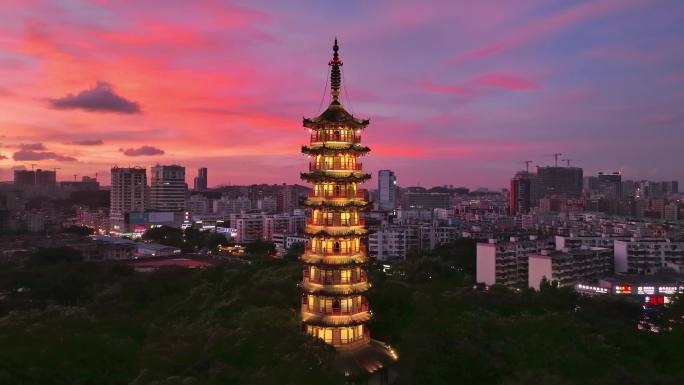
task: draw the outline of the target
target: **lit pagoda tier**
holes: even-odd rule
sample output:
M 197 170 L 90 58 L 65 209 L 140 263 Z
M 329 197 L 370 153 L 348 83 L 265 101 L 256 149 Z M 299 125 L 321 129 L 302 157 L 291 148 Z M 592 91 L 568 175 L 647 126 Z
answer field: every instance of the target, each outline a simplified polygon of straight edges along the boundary
M 366 323 L 372 315 L 365 293 L 370 287 L 365 267 L 367 259 L 366 249 L 360 239 L 367 234 L 361 212 L 368 204 L 359 185 L 372 177 L 362 172 L 362 165 L 358 158 L 367 154 L 371 149 L 361 145 L 361 133 L 370 121 L 356 118 L 345 110 L 339 100 L 342 62 L 339 58 L 337 40 L 335 40 L 332 59 L 329 63 L 332 102 L 320 116 L 310 119 L 304 118 L 303 125 L 310 130 L 310 144 L 302 147 L 302 152 L 310 157 L 309 171 L 301 174 L 301 178 L 314 186 L 304 203 L 309 212 L 305 232 L 311 241 L 301 259 L 304 264 L 302 288 L 301 313 L 304 331 L 341 351 L 336 363 L 347 376 L 355 376 L 374 372 L 384 368 L 391 361 L 396 359 L 396 354 L 385 344 L 371 339 Z

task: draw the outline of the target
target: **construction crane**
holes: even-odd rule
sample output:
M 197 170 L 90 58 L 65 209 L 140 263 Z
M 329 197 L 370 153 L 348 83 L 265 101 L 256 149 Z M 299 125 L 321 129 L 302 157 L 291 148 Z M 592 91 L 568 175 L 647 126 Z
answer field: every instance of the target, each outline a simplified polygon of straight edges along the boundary
M 78 174 L 73 174 L 74 178 L 74 182 L 78 181 L 77 180 Z
M 570 162 L 577 162 L 581 160 L 578 159 L 560 159 L 565 162 L 566 162 L 566 167 L 570 167 Z
M 34 171 L 35 167 L 37 164 L 31 164 L 31 170 Z
M 524 163 L 526 167 L 526 172 L 529 172 L 529 165 L 535 161 L 529 160 L 524 160 L 526 161 L 522 161 L 519 163 Z
M 553 153 L 545 156 L 553 156 L 555 161 L 554 163 L 556 168 L 557 166 L 558 168 L 558 161 L 560 156 L 564 154 L 561 153 Z

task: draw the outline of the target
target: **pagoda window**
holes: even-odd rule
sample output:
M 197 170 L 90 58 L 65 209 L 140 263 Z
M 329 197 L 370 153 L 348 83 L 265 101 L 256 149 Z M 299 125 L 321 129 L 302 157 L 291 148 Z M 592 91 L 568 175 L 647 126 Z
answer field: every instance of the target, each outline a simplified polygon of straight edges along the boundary
M 340 242 L 336 241 L 335 240 L 333 247 L 333 252 L 335 253 L 339 253 L 341 251 Z
M 308 295 L 307 302 L 308 308 L 311 309 L 315 309 L 315 297 L 312 295 Z
M 351 270 L 341 270 L 340 273 L 340 281 L 343 283 L 348 283 L 351 279 Z
M 310 297 L 308 295 L 304 294 L 302 296 L 302 304 L 305 305 L 308 303 L 308 298 L 306 297 Z
M 333 134 L 333 139 L 334 141 L 338 141 L 342 140 L 340 138 L 340 132 L 339 130 L 335 130 Z
M 340 342 L 343 343 L 348 343 L 352 341 L 353 339 L 352 333 L 350 333 L 350 329 L 346 328 L 342 328 L 340 331 Z
M 341 310 L 341 304 L 339 299 L 335 299 L 334 301 L 333 299 L 332 307 L 333 313 L 339 313 Z
M 332 343 L 333 341 L 333 329 L 327 328 L 323 330 L 324 334 L 323 333 L 323 338 L 326 343 Z
M 351 298 L 346 298 L 341 301 L 341 311 L 344 313 L 349 313 L 351 312 L 353 308 L 353 304 Z

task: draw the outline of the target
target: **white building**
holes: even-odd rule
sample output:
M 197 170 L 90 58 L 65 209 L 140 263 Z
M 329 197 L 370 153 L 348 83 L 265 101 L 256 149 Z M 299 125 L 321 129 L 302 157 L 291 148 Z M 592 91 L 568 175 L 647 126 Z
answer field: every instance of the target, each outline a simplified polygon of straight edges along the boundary
M 555 236 L 555 246 L 556 250 L 590 248 L 594 247 L 603 248 L 613 248 L 615 239 L 622 240 L 629 239 L 629 237 L 619 236 L 613 236 L 606 234 L 598 236 L 576 236 L 578 235 L 562 236 L 559 235 Z
M 214 200 L 213 205 L 213 213 L 225 215 L 240 213 L 248 211 L 251 209 L 251 202 L 248 197 L 241 196 L 235 199 L 230 199 L 226 196 L 222 196 L 219 200 Z
M 131 168 L 123 168 L 113 167 L 111 171 L 110 210 L 110 223 L 113 230 L 123 230 L 124 224 L 125 214 L 129 212 L 144 212 L 148 207 L 148 197 L 147 178 L 146 169 L 137 167 Z
M 268 196 L 270 197 L 265 197 L 257 201 L 257 209 L 265 213 L 273 213 L 277 211 L 277 202 L 275 198 Z
M 241 215 L 231 219 L 231 224 L 236 230 L 236 234 L 235 241 L 239 243 L 245 243 L 252 242 L 263 239 L 264 231 L 264 220 L 262 215 L 258 214 L 259 215 Z
M 389 211 L 396 209 L 396 177 L 393 171 L 389 170 L 379 170 L 378 175 L 378 190 L 377 194 L 378 200 L 378 209 Z
M 398 259 L 405 259 L 412 251 L 416 251 L 420 249 L 420 231 L 418 226 L 402 226 L 400 227 L 386 228 L 370 234 L 369 237 L 369 256 L 373 257 L 379 260 Z
M 157 165 L 152 167 L 151 172 L 150 203 L 150 209 L 156 211 L 185 211 L 187 194 L 188 189 L 185 180 L 185 168 L 177 165 Z
M 539 254 L 530 254 L 528 260 L 528 286 L 539 291 L 541 281 L 545 279 L 549 282 L 554 282 L 561 286 L 572 286 L 578 283 L 595 280 L 613 274 L 613 250 L 609 248 L 591 248 L 549 252 L 543 251 Z
M 653 274 L 660 272 L 684 272 L 684 241 L 673 241 L 669 239 L 651 238 L 647 239 L 633 238 L 629 240 L 617 240 L 614 242 L 615 264 L 615 273 Z
M 489 285 L 497 284 L 515 287 L 528 286 L 528 256 L 534 254 L 541 254 L 542 250 L 551 251 L 556 247 L 552 239 L 539 239 L 532 236 L 528 239 L 521 239 L 513 237 L 507 242 L 498 242 L 491 240 L 487 243 L 478 243 L 476 249 L 476 281 Z
M 201 195 L 191 195 L 186 204 L 187 210 L 191 215 L 205 215 L 213 213 L 213 200 Z
M 436 248 L 437 246 L 455 241 L 461 238 L 461 231 L 458 227 L 438 226 L 422 226 L 420 229 L 420 248 L 424 251 L 430 251 Z

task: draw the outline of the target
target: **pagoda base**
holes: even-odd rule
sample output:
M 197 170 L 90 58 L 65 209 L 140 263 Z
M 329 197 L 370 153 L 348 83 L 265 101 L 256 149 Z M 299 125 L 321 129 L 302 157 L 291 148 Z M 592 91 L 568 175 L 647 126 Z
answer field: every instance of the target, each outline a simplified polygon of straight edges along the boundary
M 343 374 L 349 385 L 359 385 L 363 384 L 374 385 L 379 385 L 392 384 L 396 380 L 397 374 L 390 368 L 398 359 L 396 352 L 388 345 L 380 341 L 371 339 L 366 343 L 352 349 L 338 350 L 333 365 L 338 370 Z

